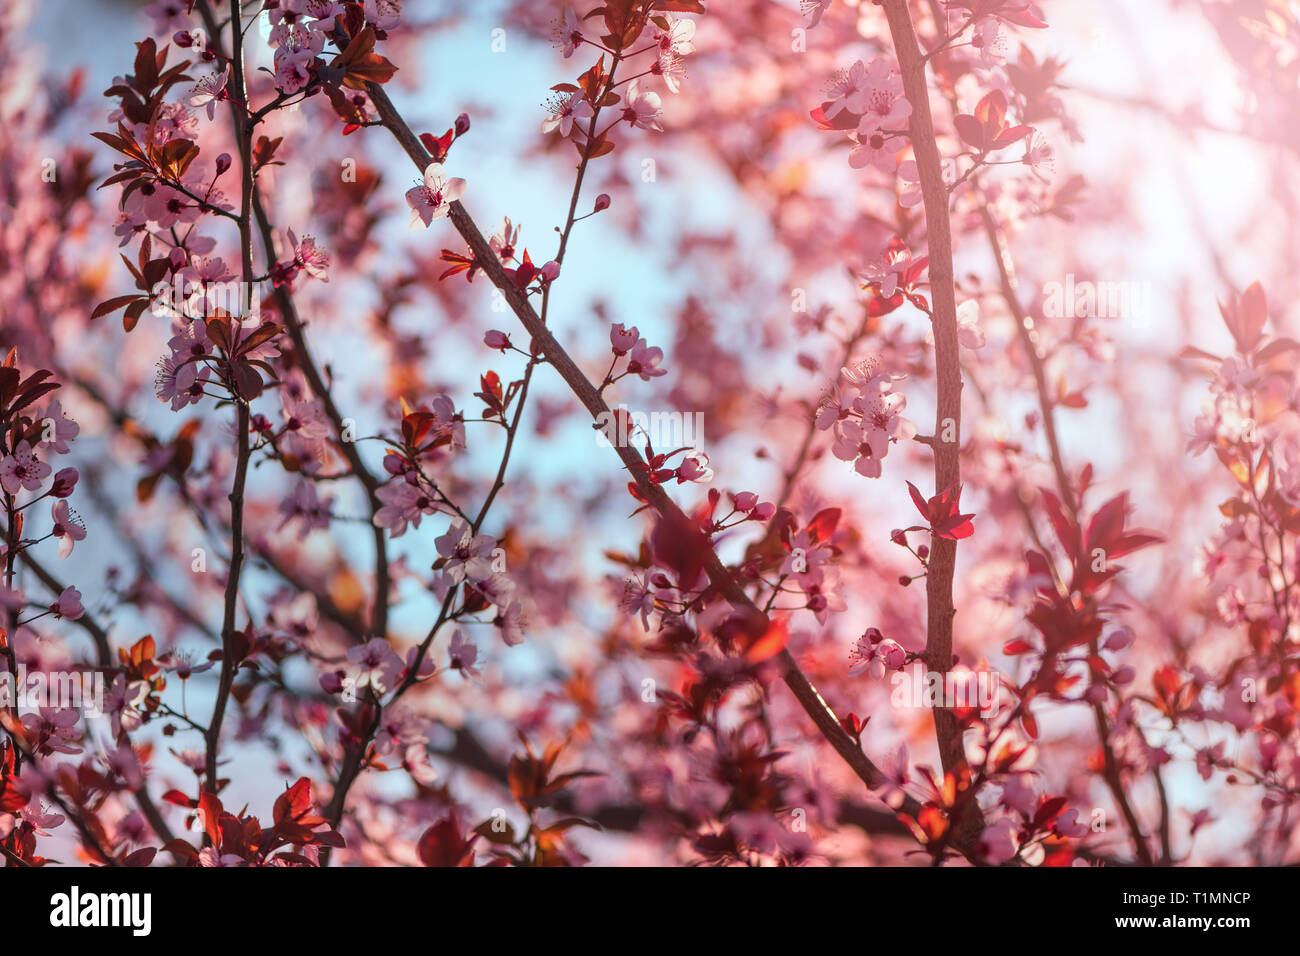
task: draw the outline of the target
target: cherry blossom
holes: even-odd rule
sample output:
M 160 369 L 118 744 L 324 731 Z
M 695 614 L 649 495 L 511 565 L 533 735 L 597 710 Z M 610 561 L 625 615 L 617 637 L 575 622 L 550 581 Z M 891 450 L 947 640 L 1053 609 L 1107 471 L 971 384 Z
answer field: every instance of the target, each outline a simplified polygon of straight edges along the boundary
M 577 123 L 579 129 L 584 129 L 594 115 L 593 107 L 581 93 L 568 93 L 554 96 L 549 104 L 550 116 L 541 123 L 541 130 L 544 134 L 558 130 L 563 137 L 570 137 Z
M 33 492 L 39 489 L 43 479 L 51 473 L 51 466 L 37 459 L 28 441 L 24 440 L 18 443 L 12 453 L 0 460 L 0 485 L 10 495 L 18 494 L 23 488 Z
M 59 558 L 65 558 L 72 553 L 76 541 L 84 540 L 86 535 L 85 525 L 76 513 L 70 509 L 66 500 L 58 500 L 52 505 L 51 512 L 53 523 L 52 534 L 60 540 L 59 551 Z
M 466 185 L 465 179 L 447 177 L 440 163 L 432 163 L 424 170 L 423 184 L 406 191 L 406 200 L 411 209 L 410 230 L 426 228 L 435 220 L 446 216 L 452 202 L 456 201 L 463 195 Z
M 347 659 L 355 668 L 354 676 L 355 684 L 358 689 L 370 688 L 377 694 L 383 694 L 395 689 L 397 679 L 402 671 L 402 661 L 387 642 L 378 637 L 347 651 Z

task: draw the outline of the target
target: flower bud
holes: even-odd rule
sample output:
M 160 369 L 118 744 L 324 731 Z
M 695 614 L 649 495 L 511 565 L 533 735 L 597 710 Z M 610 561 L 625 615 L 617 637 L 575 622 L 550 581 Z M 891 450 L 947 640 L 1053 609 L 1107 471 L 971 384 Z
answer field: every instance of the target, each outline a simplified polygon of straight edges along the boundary
M 56 473 L 50 493 L 55 498 L 67 498 L 72 494 L 79 478 L 79 471 L 74 467 L 65 467 Z

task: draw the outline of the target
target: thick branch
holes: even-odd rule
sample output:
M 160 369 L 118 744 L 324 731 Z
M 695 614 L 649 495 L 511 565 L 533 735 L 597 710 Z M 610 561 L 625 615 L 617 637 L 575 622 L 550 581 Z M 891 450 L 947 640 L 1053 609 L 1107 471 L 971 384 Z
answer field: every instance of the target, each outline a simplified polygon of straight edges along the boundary
M 959 461 L 962 383 L 956 315 L 951 228 L 948 211 L 948 192 L 942 176 L 941 158 L 934 131 L 924 59 L 916 37 L 906 0 L 884 0 L 883 5 L 900 68 L 906 97 L 911 105 L 910 136 L 921 182 L 926 217 L 937 389 L 936 416 L 933 445 L 936 494 L 960 481 Z M 957 542 L 937 536 L 933 538 L 927 570 L 927 637 L 924 659 L 929 670 L 945 674 L 953 663 L 953 620 L 955 613 L 952 592 Z M 937 741 L 944 772 L 957 773 L 966 764 L 962 735 L 956 716 L 948 709 L 936 708 L 934 712 Z

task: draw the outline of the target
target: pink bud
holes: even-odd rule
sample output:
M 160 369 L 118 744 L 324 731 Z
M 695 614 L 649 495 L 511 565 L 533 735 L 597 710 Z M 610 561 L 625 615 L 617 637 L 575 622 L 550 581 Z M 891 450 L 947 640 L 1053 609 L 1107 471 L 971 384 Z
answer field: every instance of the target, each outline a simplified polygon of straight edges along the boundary
M 81 617 L 84 612 L 80 592 L 74 587 L 68 586 L 60 595 L 57 601 L 50 606 L 50 610 L 57 616 L 70 620 L 75 620 Z
M 229 153 L 221 153 L 216 160 L 216 170 L 218 175 L 222 174 L 228 170 L 232 163 L 232 158 Z
M 639 339 L 638 329 L 634 326 L 627 330 L 621 322 L 612 326 L 610 333 L 610 339 L 613 352 L 616 356 L 622 356 L 635 346 Z
M 505 351 L 510 345 L 509 336 L 498 330 L 490 330 L 484 334 L 484 343 L 490 348 Z
M 748 513 L 754 509 L 758 503 L 757 496 L 749 492 L 742 492 L 733 497 L 734 508 L 739 511 Z
M 560 266 L 558 262 L 551 260 L 546 263 L 541 267 L 540 274 L 542 281 L 548 283 L 553 281 L 560 273 Z
M 1128 647 L 1134 642 L 1135 636 L 1132 630 L 1127 627 L 1120 627 L 1110 634 L 1103 645 L 1106 650 L 1119 651 Z
M 53 497 L 60 498 L 66 498 L 71 495 L 79 479 L 79 471 L 74 467 L 68 467 L 59 470 L 56 474 L 50 492 Z
M 768 502 L 763 502 L 756 506 L 751 515 L 752 520 L 765 521 L 771 518 L 776 510 L 775 504 Z
M 611 204 L 611 198 L 608 194 L 602 193 L 597 196 L 594 207 L 594 212 L 599 212 L 609 208 Z
M 319 679 L 320 686 L 325 693 L 334 694 L 339 693 L 343 687 L 341 676 L 341 672 L 336 671 L 322 674 Z
M 455 122 L 455 135 L 458 137 L 468 132 L 471 125 L 470 119 L 467 113 L 462 113 L 457 118 Z

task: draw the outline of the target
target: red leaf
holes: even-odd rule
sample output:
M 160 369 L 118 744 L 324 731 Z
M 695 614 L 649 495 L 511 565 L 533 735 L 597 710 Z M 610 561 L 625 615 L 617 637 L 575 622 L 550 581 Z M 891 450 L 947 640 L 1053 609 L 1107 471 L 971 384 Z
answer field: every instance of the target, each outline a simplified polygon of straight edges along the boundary
M 827 508 L 817 513 L 810 522 L 807 529 L 811 540 L 818 543 L 828 541 L 834 532 L 842 513 L 840 508 Z

